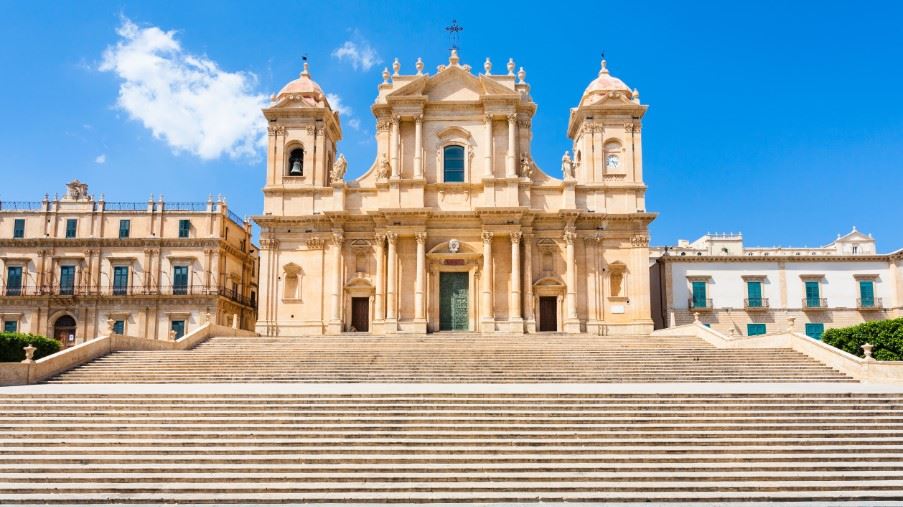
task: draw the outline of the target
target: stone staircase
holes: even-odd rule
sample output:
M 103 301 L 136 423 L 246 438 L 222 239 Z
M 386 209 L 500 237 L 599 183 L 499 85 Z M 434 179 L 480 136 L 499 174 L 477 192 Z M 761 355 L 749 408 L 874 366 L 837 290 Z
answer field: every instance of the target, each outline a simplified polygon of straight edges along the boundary
M 347 335 L 336 337 L 275 338 L 212 338 L 190 351 L 123 351 L 113 353 L 51 379 L 51 383 L 268 383 L 294 382 L 319 383 L 593 383 L 711 382 L 849 382 L 853 379 L 791 349 L 719 349 L 696 337 L 549 335 L 508 336 L 442 335 L 377 337 L 366 335 Z
M 903 502 L 903 394 L 810 393 L 786 394 L 725 393 L 717 394 L 378 394 L 201 394 L 191 394 L 56 394 L 0 395 L 0 504 L 215 504 L 485 502 L 707 502 L 802 501 L 873 505 L 880 501 Z

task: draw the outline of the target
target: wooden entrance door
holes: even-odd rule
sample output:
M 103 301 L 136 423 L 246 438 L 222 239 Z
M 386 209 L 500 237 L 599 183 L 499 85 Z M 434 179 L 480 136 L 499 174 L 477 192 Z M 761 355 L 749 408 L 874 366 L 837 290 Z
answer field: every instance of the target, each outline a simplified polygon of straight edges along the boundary
M 61 342 L 63 347 L 71 346 L 75 344 L 75 337 L 77 328 L 77 324 L 74 318 L 68 315 L 63 315 L 56 320 L 54 324 L 54 338 Z
M 369 297 L 352 297 L 351 301 L 352 305 L 352 314 L 351 323 L 354 332 L 369 332 Z
M 469 274 L 465 272 L 442 272 L 439 277 L 440 291 L 440 320 L 439 327 L 440 331 L 464 331 L 469 330 Z
M 549 297 L 539 297 L 539 310 L 540 316 L 539 331 L 544 332 L 554 332 L 558 330 L 557 319 L 557 297 L 553 296 Z

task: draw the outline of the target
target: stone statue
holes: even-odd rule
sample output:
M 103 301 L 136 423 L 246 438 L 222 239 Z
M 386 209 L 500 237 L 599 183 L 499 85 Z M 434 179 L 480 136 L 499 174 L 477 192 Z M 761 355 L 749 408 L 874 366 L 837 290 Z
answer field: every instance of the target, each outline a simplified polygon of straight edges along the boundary
M 569 154 L 569 150 L 566 150 L 562 158 L 562 173 L 565 179 L 575 179 L 574 170 L 574 164 Z
M 347 167 L 347 161 L 342 153 L 338 158 L 334 164 L 331 177 L 332 183 L 343 182 Z
M 533 168 L 533 164 L 531 159 L 528 154 L 523 154 L 521 158 L 521 177 L 525 177 L 529 178 L 532 176 Z
M 88 185 L 83 183 L 76 179 L 67 184 L 67 198 L 71 200 L 75 200 L 77 201 L 89 197 L 88 192 Z
M 386 154 L 384 153 L 381 158 L 379 164 L 377 172 L 377 179 L 388 179 L 391 174 L 391 167 L 390 163 Z

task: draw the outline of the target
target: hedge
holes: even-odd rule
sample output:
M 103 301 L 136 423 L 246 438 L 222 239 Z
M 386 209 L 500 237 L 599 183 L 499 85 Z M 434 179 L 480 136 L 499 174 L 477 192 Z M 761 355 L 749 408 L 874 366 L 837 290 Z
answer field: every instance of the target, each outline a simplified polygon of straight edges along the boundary
M 865 356 L 861 346 L 867 342 L 873 345 L 872 355 L 875 359 L 884 361 L 903 360 L 903 318 L 890 320 L 872 321 L 850 327 L 828 329 L 823 335 L 822 340 L 828 344 L 860 357 Z
M 0 334 L 0 362 L 20 362 L 25 359 L 25 353 L 24 348 L 30 344 L 36 347 L 33 358 L 36 359 L 50 355 L 59 351 L 61 347 L 61 343 L 59 341 L 42 336 L 23 333 L 17 333 L 5 332 Z

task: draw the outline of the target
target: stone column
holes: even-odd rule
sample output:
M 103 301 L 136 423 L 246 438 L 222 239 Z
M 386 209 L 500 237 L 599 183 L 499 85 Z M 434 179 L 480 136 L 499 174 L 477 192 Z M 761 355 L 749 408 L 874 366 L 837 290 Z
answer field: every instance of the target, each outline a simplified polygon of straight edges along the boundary
M 511 286 L 509 306 L 509 320 L 516 321 L 521 321 L 522 317 L 521 308 L 522 301 L 521 296 L 521 280 L 520 257 L 520 244 L 522 236 L 522 232 L 511 232 Z M 522 326 L 519 331 L 523 331 Z
M 399 158 L 400 132 L 400 117 L 394 115 L 392 122 L 392 129 L 390 142 L 391 158 L 391 179 L 397 179 L 400 177 Z
M 566 299 L 566 309 L 565 332 L 579 332 L 579 322 L 577 317 L 576 298 L 576 278 L 575 247 L 576 233 L 573 226 L 568 226 L 564 234 L 564 239 L 566 243 L 566 282 L 567 286 Z
M 492 245 L 493 233 L 485 230 L 482 234 L 483 248 L 483 265 L 481 279 L 481 291 L 482 295 L 481 302 L 481 320 L 494 326 L 494 318 L 492 296 Z M 483 328 L 482 331 L 493 331 L 494 329 L 489 329 Z
M 427 236 L 427 232 L 419 232 L 415 234 L 417 252 L 416 253 L 415 291 L 415 320 L 420 321 L 425 321 L 424 294 L 425 272 L 425 244 Z
M 386 296 L 387 300 L 386 304 L 387 308 L 386 317 L 386 321 L 397 322 L 396 280 L 397 256 L 396 248 L 397 233 L 389 231 L 386 235 L 388 243 L 387 274 L 387 284 Z M 394 332 L 396 329 L 392 329 Z
M 374 311 L 374 321 L 381 321 L 385 319 L 385 308 L 384 304 L 385 298 L 385 280 L 384 276 L 385 266 L 385 248 L 386 234 L 375 234 L 376 260 L 375 286 Z
M 533 268 L 532 261 L 532 255 L 533 235 L 528 233 L 524 235 L 524 263 L 523 276 L 524 308 L 524 318 L 529 321 L 535 320 L 534 309 L 534 297 L 532 287 L 533 280 L 532 279 Z
M 415 122 L 414 163 L 414 179 L 422 179 L 424 175 L 423 174 L 422 153 L 423 149 L 422 144 L 422 115 L 415 115 Z
M 484 178 L 490 178 L 493 176 L 492 159 L 493 155 L 492 142 L 492 118 L 491 114 L 485 114 L 485 121 L 486 126 L 485 135 L 485 155 Z
M 342 324 L 340 319 L 342 284 L 342 247 L 344 239 L 344 234 L 340 231 L 333 231 L 333 265 L 334 273 L 333 284 L 331 292 L 331 313 L 328 328 L 329 334 L 337 334 L 342 332 Z
M 508 142 L 506 156 L 506 177 L 511 178 L 517 177 L 516 176 L 515 154 L 516 146 L 515 147 L 517 127 L 516 120 L 516 114 L 510 114 L 507 116 L 508 122 Z

